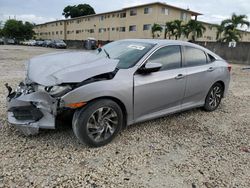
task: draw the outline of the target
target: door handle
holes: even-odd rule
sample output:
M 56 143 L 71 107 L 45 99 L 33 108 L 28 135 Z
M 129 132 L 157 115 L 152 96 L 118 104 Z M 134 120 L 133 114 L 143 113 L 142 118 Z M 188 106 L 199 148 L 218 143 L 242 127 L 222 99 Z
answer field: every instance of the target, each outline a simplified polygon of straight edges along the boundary
M 211 72 L 215 70 L 215 68 L 213 67 L 211 67 L 206 71 Z
M 179 74 L 174 78 L 178 80 L 178 79 L 182 79 L 186 76 L 182 74 Z

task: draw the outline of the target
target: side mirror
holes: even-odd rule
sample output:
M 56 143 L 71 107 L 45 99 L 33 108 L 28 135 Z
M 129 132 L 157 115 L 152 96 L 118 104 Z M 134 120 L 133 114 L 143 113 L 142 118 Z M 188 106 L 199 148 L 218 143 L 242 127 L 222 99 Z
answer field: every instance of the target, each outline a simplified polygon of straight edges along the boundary
M 163 64 L 157 63 L 153 63 L 149 62 L 145 64 L 146 65 L 142 67 L 137 71 L 142 74 L 146 74 L 159 71 L 161 69 L 162 65 Z

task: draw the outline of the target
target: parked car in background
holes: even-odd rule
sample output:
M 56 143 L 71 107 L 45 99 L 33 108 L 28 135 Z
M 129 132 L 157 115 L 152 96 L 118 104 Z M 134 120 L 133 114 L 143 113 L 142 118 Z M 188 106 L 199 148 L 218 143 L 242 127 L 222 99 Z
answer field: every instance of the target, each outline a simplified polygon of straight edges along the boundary
M 33 58 L 29 61 L 26 80 L 19 84 L 18 88 L 14 91 L 7 85 L 9 92 L 7 99 L 8 121 L 22 131 L 26 135 L 38 133 L 39 129 L 55 129 L 55 120 L 58 115 L 68 111 L 74 113 L 72 124 L 74 133 L 80 142 L 96 147 L 102 146 L 110 142 L 125 126 L 197 107 L 202 107 L 207 111 L 213 111 L 217 109 L 223 97 L 225 97 L 229 87 L 231 66 L 224 60 L 214 53 L 200 46 L 190 43 L 181 41 L 134 39 L 128 39 L 110 43 L 92 52 L 69 52 L 44 55 Z
M 40 40 L 37 40 L 35 45 L 38 46 L 43 46 L 44 42 L 45 41 Z
M 27 44 L 30 46 L 35 46 L 36 44 L 36 40 L 29 40 Z
M 13 39 L 7 39 L 7 44 L 12 45 L 16 44 L 15 43 L 15 40 Z
M 88 50 L 92 50 L 97 48 L 97 42 L 95 38 L 88 38 L 84 43 L 84 48 Z
M 51 47 L 52 41 L 50 40 L 44 40 L 44 42 L 42 46 L 45 47 Z
M 52 40 L 51 45 L 52 48 L 66 48 L 67 47 L 66 43 L 62 40 Z
M 0 40 L 0 45 L 4 45 L 4 41 L 1 37 Z

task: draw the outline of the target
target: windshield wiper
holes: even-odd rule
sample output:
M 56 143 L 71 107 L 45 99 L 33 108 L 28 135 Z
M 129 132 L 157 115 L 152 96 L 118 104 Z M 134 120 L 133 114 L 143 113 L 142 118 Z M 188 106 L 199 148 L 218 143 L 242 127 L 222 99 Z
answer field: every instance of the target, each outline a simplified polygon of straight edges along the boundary
M 110 59 L 110 56 L 108 52 L 103 48 L 104 51 L 107 57 Z

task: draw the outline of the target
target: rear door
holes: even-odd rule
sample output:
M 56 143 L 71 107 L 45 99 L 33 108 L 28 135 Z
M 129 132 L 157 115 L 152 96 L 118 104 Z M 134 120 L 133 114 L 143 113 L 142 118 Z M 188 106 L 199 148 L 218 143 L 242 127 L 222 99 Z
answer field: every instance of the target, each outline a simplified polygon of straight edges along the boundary
M 185 58 L 184 66 L 186 67 L 187 77 L 187 82 L 186 87 L 185 96 L 183 100 L 183 108 L 190 107 L 198 105 L 202 105 L 205 101 L 205 98 L 207 94 L 209 89 L 213 83 L 214 78 L 216 73 L 216 68 L 212 62 L 208 61 L 208 57 L 206 53 L 202 50 L 197 48 L 186 46 L 184 46 L 184 60 Z
M 158 72 L 154 72 L 149 74 L 142 74 L 136 73 L 134 76 L 134 115 L 135 121 L 138 121 L 148 119 L 166 114 L 166 113 L 175 111 L 181 109 L 181 102 L 184 96 L 185 87 L 186 81 L 185 73 L 185 68 L 182 68 L 182 58 L 181 47 L 177 45 L 173 46 L 168 46 L 158 49 L 146 62 L 158 63 L 162 63 L 162 68 Z

